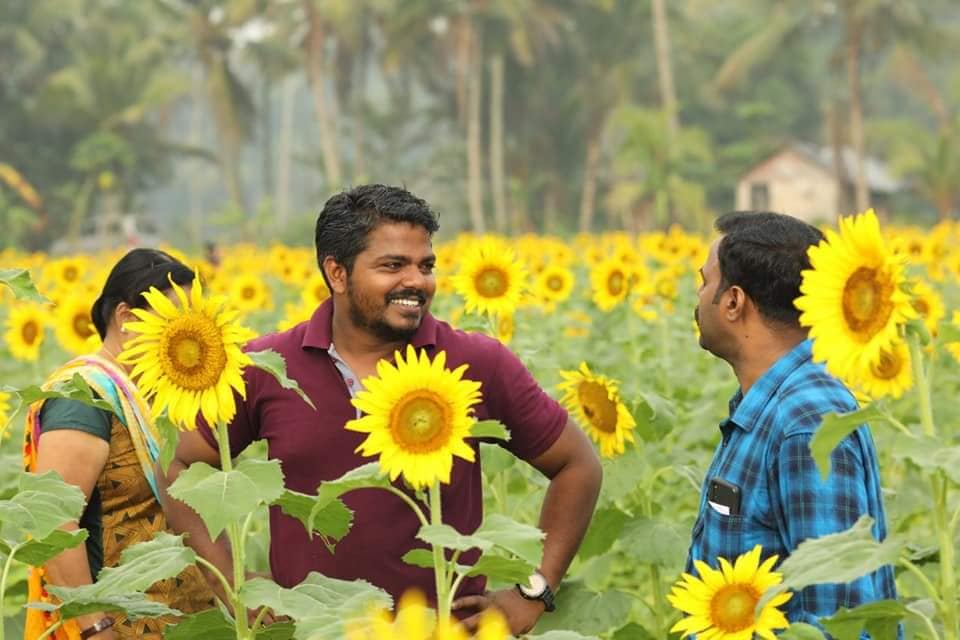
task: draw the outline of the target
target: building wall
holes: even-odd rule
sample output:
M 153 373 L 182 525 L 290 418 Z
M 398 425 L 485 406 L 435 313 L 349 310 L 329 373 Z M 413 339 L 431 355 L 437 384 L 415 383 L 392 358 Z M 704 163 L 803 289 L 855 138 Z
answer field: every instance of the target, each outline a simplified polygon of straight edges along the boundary
M 758 195 L 755 188 L 766 184 L 768 199 L 767 210 L 784 213 L 812 223 L 834 223 L 837 217 L 836 206 L 837 197 L 835 180 L 832 175 L 794 151 L 785 150 L 753 168 L 739 181 L 736 190 L 736 209 L 743 210 L 758 208 L 751 201 L 751 193 Z

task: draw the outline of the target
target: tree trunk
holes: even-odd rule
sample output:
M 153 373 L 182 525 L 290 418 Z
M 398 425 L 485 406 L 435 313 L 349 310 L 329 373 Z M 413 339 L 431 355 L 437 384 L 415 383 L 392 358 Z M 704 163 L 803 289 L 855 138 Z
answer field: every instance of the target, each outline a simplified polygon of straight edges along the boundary
M 262 198 L 269 197 L 274 191 L 274 146 L 272 122 L 272 110 L 271 106 L 273 91 L 273 84 L 268 77 L 263 77 L 260 84 L 261 122 L 261 138 L 262 142 L 261 157 L 262 187 Z
M 280 128 L 278 146 L 278 163 L 275 196 L 277 222 L 279 229 L 284 230 L 288 224 L 290 205 L 291 162 L 291 148 L 295 100 L 295 82 L 290 76 L 283 80 L 281 99 Z
M 586 153 L 583 186 L 581 197 L 578 228 L 580 232 L 586 233 L 592 230 L 595 205 L 597 175 L 600 153 L 600 142 L 602 127 L 599 127 L 597 131 L 591 134 L 588 141 Z
M 199 195 L 201 189 L 200 185 L 203 172 L 197 169 L 188 171 L 187 182 L 187 191 L 191 244 L 194 249 L 199 249 L 203 241 L 204 229 L 204 214 L 200 208 Z M 203 148 L 203 130 L 202 105 L 204 100 L 203 73 L 202 67 L 195 66 L 192 75 L 192 88 L 188 132 L 188 144 L 195 148 Z M 199 162 L 194 159 L 187 164 Z
M 490 134 L 490 157 L 491 185 L 493 198 L 495 227 L 498 233 L 504 233 L 507 228 L 507 217 L 505 191 L 504 147 L 503 99 L 504 77 L 504 60 L 502 54 L 498 53 L 491 58 Z
M 855 8 L 848 7 L 846 13 L 846 64 L 849 95 L 849 126 L 855 157 L 855 202 L 857 211 L 862 212 L 870 206 L 866 170 L 866 156 L 863 117 L 861 77 L 860 67 L 863 29 L 862 20 L 856 13 Z
M 365 138 L 366 132 L 366 121 L 365 114 L 367 91 L 367 78 L 370 59 L 369 52 L 372 46 L 366 31 L 364 31 L 362 46 L 358 55 L 359 59 L 354 71 L 357 76 L 354 81 L 352 119 L 353 145 L 354 149 L 353 168 L 353 183 L 366 183 L 369 179 L 369 173 L 366 158 Z
M 662 107 L 667 116 L 668 130 L 671 144 L 679 127 L 677 101 L 672 68 L 669 28 L 664 0 L 652 0 L 654 35 L 659 87 Z
M 847 194 L 850 179 L 848 174 L 843 152 L 846 145 L 840 115 L 841 107 L 835 103 L 829 103 L 824 110 L 828 125 L 829 141 L 832 150 L 836 188 L 835 214 L 838 216 L 850 213 L 850 204 Z
M 481 142 L 481 64 L 482 56 L 479 37 L 475 37 L 468 68 L 467 125 L 466 130 L 468 187 L 468 199 L 470 219 L 473 230 L 478 233 L 485 233 L 485 226 L 483 208 Z
M 321 151 L 328 190 L 339 190 L 342 186 L 342 171 L 336 137 L 336 125 L 332 107 L 327 98 L 325 87 L 325 57 L 324 53 L 325 35 L 325 26 L 314 6 L 312 0 L 303 0 L 309 26 L 306 40 L 306 66 L 319 130 Z

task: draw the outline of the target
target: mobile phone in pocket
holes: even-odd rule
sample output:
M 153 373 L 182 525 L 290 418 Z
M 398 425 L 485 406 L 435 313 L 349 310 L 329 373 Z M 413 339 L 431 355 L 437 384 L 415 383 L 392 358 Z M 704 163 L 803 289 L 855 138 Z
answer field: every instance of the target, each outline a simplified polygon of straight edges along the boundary
M 738 486 L 722 478 L 714 477 L 710 482 L 707 496 L 708 500 L 709 506 L 719 513 L 727 516 L 740 515 L 741 505 L 741 491 Z

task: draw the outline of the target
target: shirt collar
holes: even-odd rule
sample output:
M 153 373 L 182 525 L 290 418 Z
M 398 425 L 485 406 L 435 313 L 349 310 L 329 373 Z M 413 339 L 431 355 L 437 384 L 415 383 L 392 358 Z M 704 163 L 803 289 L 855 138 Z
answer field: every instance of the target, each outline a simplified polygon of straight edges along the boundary
M 333 298 L 328 298 L 318 307 L 308 322 L 301 344 L 301 348 L 317 348 L 329 351 L 332 341 Z M 426 313 L 419 327 L 410 342 L 415 348 L 419 348 L 436 345 L 437 335 L 437 321 L 430 313 Z
M 729 402 L 730 417 L 725 423 L 729 422 L 747 431 L 751 430 L 760 417 L 767 404 L 790 374 L 812 358 L 812 341 L 808 339 L 801 342 L 775 362 L 766 372 L 758 378 L 745 395 L 738 389 Z

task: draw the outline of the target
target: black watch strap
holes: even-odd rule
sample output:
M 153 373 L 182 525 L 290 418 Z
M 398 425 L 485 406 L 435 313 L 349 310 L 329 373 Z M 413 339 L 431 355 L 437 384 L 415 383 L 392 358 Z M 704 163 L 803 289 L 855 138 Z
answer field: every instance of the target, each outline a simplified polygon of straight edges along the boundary
M 556 610 L 555 601 L 555 597 L 549 585 L 548 584 L 544 585 L 543 591 L 537 596 L 531 596 L 526 594 L 519 584 L 516 585 L 517 590 L 524 599 L 543 602 L 546 612 L 552 612 Z

